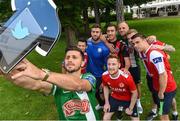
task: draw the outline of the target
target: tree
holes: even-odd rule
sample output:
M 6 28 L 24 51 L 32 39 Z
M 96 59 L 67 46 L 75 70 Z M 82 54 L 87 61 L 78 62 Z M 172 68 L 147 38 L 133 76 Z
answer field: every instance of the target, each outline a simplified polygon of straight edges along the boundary
M 5 1 L 1 1 L 0 4 L 0 22 L 5 22 L 8 18 L 9 20 L 9 18 L 12 14 L 13 13 L 11 9 L 11 7 L 10 0 L 7 1 L 3 0 Z
M 100 24 L 100 14 L 99 10 L 98 1 L 96 0 L 94 0 L 94 8 L 95 18 L 95 22 L 98 24 Z
M 117 23 L 121 23 L 120 22 L 124 21 L 124 9 L 123 0 L 116 0 L 116 13 L 117 19 Z
M 89 34 L 90 30 L 89 27 L 88 14 L 88 2 L 89 4 L 88 0 L 87 1 L 83 0 L 82 3 L 82 12 L 83 20 L 84 32 L 87 34 L 85 35 Z
M 80 29 L 81 25 L 82 27 L 81 11 L 82 11 L 80 7 L 81 5 L 82 0 L 76 0 L 76 2 L 73 1 L 75 0 L 60 0 L 62 1 L 57 0 L 56 3 L 59 9 L 59 15 L 61 22 L 63 30 L 64 29 L 66 36 L 67 42 L 67 46 L 74 45 L 75 43 L 76 38 L 79 33 Z

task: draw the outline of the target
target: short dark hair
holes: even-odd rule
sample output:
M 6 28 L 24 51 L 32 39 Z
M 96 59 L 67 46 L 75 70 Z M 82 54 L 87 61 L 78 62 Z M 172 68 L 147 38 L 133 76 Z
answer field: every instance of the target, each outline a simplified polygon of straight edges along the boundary
M 117 56 L 117 54 L 110 53 L 108 57 L 107 56 L 107 60 L 112 58 L 116 58 L 120 63 L 119 59 L 120 60 L 119 56 Z
M 84 42 L 87 46 L 87 40 L 83 37 L 79 37 L 78 42 Z
M 83 61 L 84 59 L 84 53 L 80 50 L 82 49 L 80 49 L 76 46 L 75 46 L 71 45 L 73 46 L 68 46 L 65 51 L 66 54 L 68 51 L 78 51 L 80 54 L 82 58 Z
M 107 28 L 110 27 L 114 27 L 115 29 L 116 30 L 117 30 L 117 26 L 115 24 L 111 23 L 109 23 L 107 27 Z
M 146 36 L 142 34 L 138 33 L 137 33 L 130 38 L 132 39 L 136 39 L 134 38 L 140 37 L 142 39 L 146 39 Z
M 101 26 L 99 24 L 95 24 L 90 28 L 97 28 L 101 29 Z

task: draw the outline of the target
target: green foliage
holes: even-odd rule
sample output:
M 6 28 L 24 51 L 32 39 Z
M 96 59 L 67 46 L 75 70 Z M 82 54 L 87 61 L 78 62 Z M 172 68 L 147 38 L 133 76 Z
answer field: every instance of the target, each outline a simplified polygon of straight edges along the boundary
M 125 20 L 132 20 L 132 13 L 124 13 Z M 116 15 L 114 14 L 109 16 L 109 21 L 116 21 Z M 89 17 L 89 23 L 95 23 L 95 18 L 93 17 Z M 105 22 L 106 20 L 103 16 L 102 14 L 101 18 L 101 22 Z
M 134 4 L 139 5 L 144 4 L 142 3 L 146 3 L 153 0 L 124 0 L 124 5 L 129 5 L 133 6 Z
M 11 5 L 10 7 L 11 3 L 10 5 L 10 0 L 5 1 L 1 2 L 0 3 L 0 22 L 5 22 L 12 14 Z

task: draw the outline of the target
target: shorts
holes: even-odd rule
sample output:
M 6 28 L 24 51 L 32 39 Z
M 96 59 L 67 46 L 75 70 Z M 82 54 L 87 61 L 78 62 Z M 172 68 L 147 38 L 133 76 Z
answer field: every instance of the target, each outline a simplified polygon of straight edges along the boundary
M 111 106 L 110 112 L 117 112 L 119 108 L 119 107 L 123 107 L 123 111 L 124 110 L 129 107 L 130 103 L 130 101 L 128 101 L 118 100 L 110 96 L 109 98 L 110 108 Z M 134 117 L 138 117 L 139 116 L 137 110 L 137 108 L 136 103 L 133 109 L 133 112 L 131 116 Z
M 172 105 L 172 101 L 176 94 L 176 89 L 175 91 L 169 92 L 165 92 L 164 95 L 164 99 L 163 110 L 162 115 L 167 115 L 170 111 Z M 160 99 L 158 97 L 158 92 L 156 92 L 154 93 L 157 100 L 155 103 L 158 105 L 158 109 L 160 106 Z
M 140 78 L 141 75 L 140 72 L 141 74 L 140 70 L 140 66 L 136 66 L 138 67 L 131 67 L 130 66 L 129 71 L 131 74 L 135 83 L 136 84 L 140 84 L 141 83 L 141 79 Z

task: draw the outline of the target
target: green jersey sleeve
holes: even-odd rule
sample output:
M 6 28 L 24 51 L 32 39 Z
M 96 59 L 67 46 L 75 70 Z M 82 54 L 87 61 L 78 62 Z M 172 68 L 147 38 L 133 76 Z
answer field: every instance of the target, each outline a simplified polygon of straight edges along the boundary
M 92 86 L 92 89 L 95 89 L 96 85 L 96 78 L 90 73 L 86 73 L 82 75 L 81 79 L 85 79 L 89 81 Z

